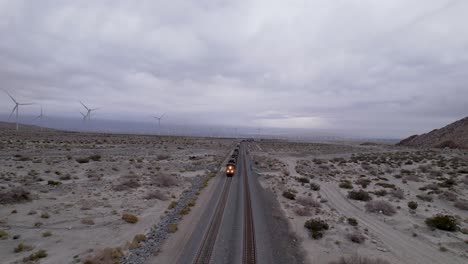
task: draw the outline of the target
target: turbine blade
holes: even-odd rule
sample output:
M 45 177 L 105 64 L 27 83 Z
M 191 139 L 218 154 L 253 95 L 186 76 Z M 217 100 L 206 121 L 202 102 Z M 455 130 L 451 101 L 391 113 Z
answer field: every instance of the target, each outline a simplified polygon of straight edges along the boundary
M 98 110 L 103 108 L 101 107 L 92 109 L 89 110 L 93 111 Z
M 41 116 L 37 116 L 37 117 L 32 120 L 34 121 L 38 119 L 42 117 Z
M 32 105 L 35 103 L 20 103 L 17 105 Z
M 15 105 L 15 106 L 12 111 L 10 115 L 9 116 L 8 120 L 10 120 L 13 114 L 18 107 L 18 105 Z
M 80 101 L 80 102 L 85 109 L 89 111 L 89 109 L 85 104 Z
M 5 92 L 5 94 L 6 92 L 8 96 L 17 104 L 17 101 L 12 97 L 8 91 L 4 90 Z

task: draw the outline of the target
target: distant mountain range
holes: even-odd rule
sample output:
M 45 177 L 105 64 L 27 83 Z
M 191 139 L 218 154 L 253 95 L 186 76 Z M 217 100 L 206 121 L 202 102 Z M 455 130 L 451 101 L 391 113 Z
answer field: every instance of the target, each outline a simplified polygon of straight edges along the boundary
M 418 147 L 439 148 L 453 148 L 468 149 L 468 117 L 464 118 L 446 126 L 442 128 L 433 130 L 428 133 L 420 135 L 414 135 L 407 138 L 399 142 L 397 145 L 404 146 Z

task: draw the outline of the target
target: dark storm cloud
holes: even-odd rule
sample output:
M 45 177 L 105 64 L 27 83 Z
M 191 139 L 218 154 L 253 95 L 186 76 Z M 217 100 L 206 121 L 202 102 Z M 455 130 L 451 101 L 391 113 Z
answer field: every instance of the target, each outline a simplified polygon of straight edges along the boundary
M 467 2 L 438 0 L 390 1 L 265 1 L 14 1 L 0 0 L 0 83 L 20 100 L 43 103 L 48 112 L 72 117 L 80 110 L 79 99 L 93 106 L 105 107 L 99 114 L 103 118 L 144 118 L 153 112 L 169 112 L 176 121 L 196 120 L 202 123 L 340 130 L 349 133 L 378 136 L 401 136 L 422 132 L 466 116 L 468 53 Z M 7 96 L 0 96 L 0 111 L 7 113 L 12 105 Z M 30 106 L 25 112 L 38 110 Z

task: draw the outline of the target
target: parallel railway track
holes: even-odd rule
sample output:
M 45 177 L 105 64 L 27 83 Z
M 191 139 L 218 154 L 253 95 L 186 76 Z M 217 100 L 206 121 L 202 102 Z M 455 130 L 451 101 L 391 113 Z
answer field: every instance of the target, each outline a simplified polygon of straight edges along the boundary
M 241 155 L 243 169 L 237 174 L 242 178 L 244 190 L 244 201 L 243 208 L 244 215 L 243 224 L 244 228 L 243 233 L 243 247 L 242 264 L 256 264 L 255 235 L 252 211 L 252 207 L 249 184 L 247 169 L 246 154 L 244 149 L 242 157 Z M 195 264 L 209 264 L 210 262 L 217 236 L 221 225 L 224 212 L 229 194 L 229 190 L 232 182 L 232 177 L 227 177 L 219 200 L 206 233 L 203 238 L 202 242 L 193 262 Z

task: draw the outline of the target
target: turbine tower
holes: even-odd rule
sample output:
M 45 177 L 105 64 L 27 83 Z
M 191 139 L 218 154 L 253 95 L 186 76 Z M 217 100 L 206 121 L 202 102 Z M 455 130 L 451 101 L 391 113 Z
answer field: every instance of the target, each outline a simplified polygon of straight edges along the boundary
M 83 116 L 83 120 L 89 122 L 91 117 L 91 112 L 102 108 L 96 108 L 92 109 L 88 107 L 82 102 L 80 100 L 81 105 L 86 109 L 86 114 L 84 114 L 80 112 Z
M 161 120 L 165 114 L 166 113 L 162 114 L 161 116 L 153 116 L 157 121 L 158 119 L 158 132 L 160 133 Z
M 43 108 L 41 104 L 40 109 L 40 115 L 35 118 L 34 121 L 37 120 L 39 120 L 41 131 L 43 131 L 43 119 L 44 115 L 43 114 Z
M 19 117 L 19 106 L 30 105 L 32 105 L 32 103 L 20 103 L 15 100 L 6 90 L 4 90 L 7 94 L 12 100 L 15 104 L 15 105 L 8 119 L 9 121 L 16 110 L 16 131 L 20 130 L 19 129 L 19 123 L 18 125 Z

